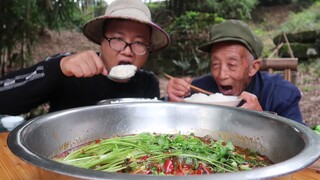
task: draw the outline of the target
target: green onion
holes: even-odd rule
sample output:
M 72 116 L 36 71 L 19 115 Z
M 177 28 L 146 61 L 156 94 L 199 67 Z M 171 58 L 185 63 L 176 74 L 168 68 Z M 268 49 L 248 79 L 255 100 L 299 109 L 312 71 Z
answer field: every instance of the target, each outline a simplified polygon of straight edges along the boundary
M 93 142 L 78 149 L 70 152 L 70 154 L 63 158 L 57 158 L 56 160 L 60 162 L 79 167 L 104 171 L 109 172 L 117 172 L 125 170 L 136 172 L 142 171 L 150 167 L 153 174 L 160 174 L 164 175 L 164 173 L 151 167 L 150 164 L 163 165 L 167 158 L 178 157 L 183 158 L 188 162 L 194 162 L 194 168 L 197 168 L 200 162 L 203 162 L 215 172 L 235 172 L 241 170 L 247 170 L 262 164 L 254 160 L 251 161 L 252 165 L 248 165 L 244 155 L 241 155 L 235 152 L 235 148 L 231 142 L 217 141 L 211 141 L 208 145 L 193 135 L 183 135 L 179 134 L 175 135 L 156 134 L 146 133 L 142 133 L 140 134 L 106 139 L 102 139 L 99 143 Z M 142 158 L 148 156 L 149 157 L 144 159 Z

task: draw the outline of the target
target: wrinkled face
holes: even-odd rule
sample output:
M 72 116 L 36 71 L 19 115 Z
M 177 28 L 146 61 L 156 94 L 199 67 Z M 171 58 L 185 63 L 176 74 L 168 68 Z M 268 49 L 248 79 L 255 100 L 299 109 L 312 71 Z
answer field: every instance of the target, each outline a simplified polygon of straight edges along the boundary
M 105 32 L 105 36 L 109 38 L 119 38 L 123 40 L 128 43 L 142 43 L 148 45 L 150 44 L 151 31 L 149 26 L 138 22 L 129 20 L 114 19 L 108 21 L 106 27 Z M 128 45 L 124 50 L 120 51 L 115 50 L 111 48 L 107 39 L 103 38 L 101 41 L 101 57 L 108 71 L 114 66 L 122 64 L 131 64 L 135 65 L 139 69 L 145 64 L 147 60 L 149 55 L 149 50 L 143 55 L 137 55 L 132 52 Z
M 247 86 L 250 82 L 253 75 L 259 70 L 260 66 L 260 60 L 255 60 L 248 50 L 241 43 L 233 42 L 221 42 L 219 43 L 215 43 L 211 51 L 211 73 L 217 84 L 220 92 L 226 95 L 234 95 L 238 96 Z

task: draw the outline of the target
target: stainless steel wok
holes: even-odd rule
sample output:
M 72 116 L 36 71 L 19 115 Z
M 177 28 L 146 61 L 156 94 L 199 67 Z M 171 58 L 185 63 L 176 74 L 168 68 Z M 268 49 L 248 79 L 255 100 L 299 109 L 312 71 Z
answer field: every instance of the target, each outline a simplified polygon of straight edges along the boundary
M 70 109 L 41 116 L 17 127 L 10 133 L 7 141 L 10 149 L 15 155 L 28 162 L 43 169 L 69 177 L 85 179 L 194 179 L 194 176 L 162 176 L 136 175 L 113 173 L 84 169 L 56 162 L 50 159 L 70 148 L 92 140 L 119 135 L 134 134 L 144 132 L 166 133 L 175 134 L 179 132 L 186 134 L 193 133 L 198 136 L 209 135 L 216 139 L 230 140 L 237 145 L 253 149 L 267 156 L 277 164 L 253 170 L 231 173 L 224 173 L 208 175 L 201 175 L 195 178 L 200 179 L 260 179 L 282 177 L 307 167 L 317 160 L 320 156 L 320 138 L 308 127 L 285 118 L 267 113 L 251 111 L 238 108 L 199 104 L 177 103 L 131 102 L 117 104 L 106 104 Z

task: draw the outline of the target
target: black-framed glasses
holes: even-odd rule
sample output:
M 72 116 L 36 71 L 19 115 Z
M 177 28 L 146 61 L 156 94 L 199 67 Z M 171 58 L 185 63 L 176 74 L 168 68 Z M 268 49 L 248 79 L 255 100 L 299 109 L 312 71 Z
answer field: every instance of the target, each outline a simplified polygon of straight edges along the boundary
M 128 43 L 122 39 L 117 37 L 113 37 L 109 38 L 105 36 L 103 37 L 109 42 L 109 46 L 113 49 L 117 51 L 122 51 L 128 46 L 129 46 L 132 52 L 137 55 L 144 55 L 148 50 L 149 52 L 149 46 L 143 43 L 139 42 Z

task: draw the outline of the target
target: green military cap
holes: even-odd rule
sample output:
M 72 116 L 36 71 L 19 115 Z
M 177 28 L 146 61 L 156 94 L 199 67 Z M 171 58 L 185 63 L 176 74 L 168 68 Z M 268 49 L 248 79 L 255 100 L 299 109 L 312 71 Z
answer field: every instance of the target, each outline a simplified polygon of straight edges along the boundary
M 257 59 L 262 56 L 263 44 L 261 40 L 255 33 L 250 30 L 247 24 L 239 20 L 227 20 L 223 22 L 215 25 L 214 25 L 210 33 L 210 42 L 204 44 L 198 47 L 199 50 L 206 52 L 211 52 L 211 49 L 214 43 L 228 41 L 236 41 L 241 43 L 245 45 L 248 50 L 252 53 L 255 59 Z

